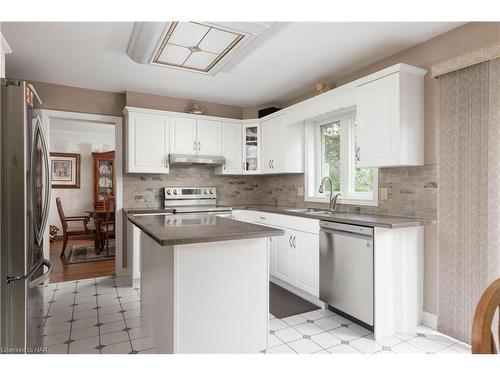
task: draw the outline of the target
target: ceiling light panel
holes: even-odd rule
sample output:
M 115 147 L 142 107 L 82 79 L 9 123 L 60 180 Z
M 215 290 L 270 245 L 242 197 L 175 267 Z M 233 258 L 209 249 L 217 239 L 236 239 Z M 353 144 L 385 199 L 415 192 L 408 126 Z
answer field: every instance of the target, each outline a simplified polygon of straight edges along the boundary
M 158 49 L 153 58 L 152 63 L 205 73 L 209 72 L 243 40 L 247 34 L 240 32 L 224 29 L 210 24 L 206 25 L 195 22 L 171 22 L 166 33 L 162 39 Z
M 212 28 L 210 30 L 203 39 L 200 43 L 199 47 L 203 50 L 206 51 L 219 54 L 223 53 L 225 49 L 229 47 L 233 43 L 237 37 L 236 34 Z
M 174 44 L 187 47 L 193 46 L 197 46 L 210 29 L 209 27 L 195 23 L 189 22 L 180 22 L 176 24 L 168 41 L 168 43 Z
M 175 45 L 167 44 L 160 55 L 160 59 L 165 62 L 172 65 L 181 65 L 187 60 L 191 53 L 190 49 L 188 48 Z
M 196 53 L 192 53 L 188 58 L 183 65 L 185 68 L 206 71 L 219 55 L 208 52 L 202 51 Z

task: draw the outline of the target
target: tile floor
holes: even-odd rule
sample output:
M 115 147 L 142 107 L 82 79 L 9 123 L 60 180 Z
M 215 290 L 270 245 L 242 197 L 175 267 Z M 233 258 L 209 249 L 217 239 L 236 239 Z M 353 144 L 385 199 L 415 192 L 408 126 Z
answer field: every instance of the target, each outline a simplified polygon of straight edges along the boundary
M 129 286 L 129 279 L 117 277 L 103 277 L 99 278 L 50 284 L 46 287 L 45 296 L 44 344 L 48 349 L 48 353 L 69 354 L 141 354 L 152 353 L 152 342 L 148 328 L 140 317 L 140 298 L 139 289 Z M 265 353 L 370 353 L 385 354 L 408 353 L 470 353 L 470 347 L 422 325 L 409 332 L 403 332 L 378 342 L 374 341 L 372 332 L 328 310 L 320 309 L 310 312 L 277 320 L 270 314 L 268 349 Z

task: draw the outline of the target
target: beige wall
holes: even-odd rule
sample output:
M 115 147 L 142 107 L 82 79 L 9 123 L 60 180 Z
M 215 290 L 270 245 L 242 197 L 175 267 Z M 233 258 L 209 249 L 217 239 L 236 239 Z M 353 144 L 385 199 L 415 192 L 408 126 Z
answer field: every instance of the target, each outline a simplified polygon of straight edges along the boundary
M 186 112 L 191 103 L 195 102 L 201 105 L 204 114 L 206 115 L 237 119 L 242 119 L 242 108 L 236 106 L 207 102 L 196 101 L 185 99 L 161 96 L 127 91 L 126 94 L 126 105 L 130 106 L 171 111 L 180 112 Z
M 42 101 L 44 109 L 58 110 L 74 112 L 98 114 L 105 115 L 122 116 L 122 111 L 125 105 L 125 94 L 102 91 L 60 85 L 42 82 L 31 82 L 36 90 Z

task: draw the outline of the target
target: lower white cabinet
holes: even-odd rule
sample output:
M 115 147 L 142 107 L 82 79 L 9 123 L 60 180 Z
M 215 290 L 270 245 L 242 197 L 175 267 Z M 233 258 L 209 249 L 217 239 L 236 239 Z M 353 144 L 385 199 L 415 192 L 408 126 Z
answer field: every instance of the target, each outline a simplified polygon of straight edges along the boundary
M 247 210 L 235 210 L 232 215 L 233 219 L 263 225 L 279 228 L 284 230 L 284 235 L 270 238 L 269 244 L 270 248 L 270 263 L 269 267 L 271 276 L 272 276 L 319 299 L 319 224 L 318 220 L 302 218 L 286 215 Z
M 292 254 L 293 269 L 294 271 L 292 283 L 297 287 L 309 293 L 314 296 L 319 297 L 319 235 L 318 235 L 294 231 L 291 233 L 293 237 L 291 242 L 293 247 Z
M 132 269 L 132 278 L 134 281 L 140 279 L 140 247 L 141 230 L 131 222 L 127 220 L 126 238 L 127 260 L 127 266 Z
M 288 283 L 293 284 L 293 270 L 294 266 L 293 257 L 293 249 L 291 244 L 292 234 L 287 230 L 285 230 L 285 234 L 279 237 L 275 237 L 274 245 L 271 249 L 272 253 L 272 259 L 274 259 L 274 273 L 272 275 Z
M 319 297 L 319 236 L 314 234 L 306 233 L 288 229 L 285 229 L 285 235 L 280 237 L 275 237 L 273 245 L 271 249 L 271 275 L 296 287 L 316 297 Z

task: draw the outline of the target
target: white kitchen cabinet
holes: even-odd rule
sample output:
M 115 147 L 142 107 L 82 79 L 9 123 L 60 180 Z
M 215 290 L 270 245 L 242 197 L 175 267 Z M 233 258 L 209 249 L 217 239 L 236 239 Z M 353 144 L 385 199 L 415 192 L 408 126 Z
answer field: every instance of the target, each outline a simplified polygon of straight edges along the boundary
M 287 123 L 285 115 L 279 115 L 268 119 L 264 119 L 261 124 L 262 142 L 262 148 L 261 152 L 262 158 L 262 172 L 267 174 L 282 173 L 304 173 L 304 124 L 301 122 L 291 124 Z
M 222 137 L 221 135 L 222 143 L 222 154 L 225 159 L 225 164 L 216 170 L 217 174 L 233 175 L 237 175 L 242 173 L 243 164 L 242 159 L 243 156 L 242 151 L 242 124 L 235 122 L 223 122 L 221 129 Z
M 172 153 L 178 154 L 222 155 L 221 122 L 219 121 L 202 119 L 198 119 L 191 117 L 176 117 L 171 117 L 170 135 L 171 143 L 170 148 Z
M 424 165 L 424 84 L 423 80 L 424 70 L 415 68 L 410 71 L 402 70 L 364 84 L 356 88 L 357 93 L 356 98 L 358 145 L 357 155 L 358 161 L 358 167 L 383 167 L 417 165 Z
M 168 157 L 169 151 L 169 117 L 160 115 L 141 112 L 125 111 L 126 123 L 126 173 L 169 173 Z
M 285 234 L 279 237 L 275 237 L 274 256 L 275 257 L 274 272 L 273 276 L 277 277 L 277 278 L 290 284 L 293 284 L 293 268 L 294 264 L 293 259 L 292 234 L 289 230 L 285 230 Z
M 140 247 L 141 230 L 131 222 L 127 220 L 126 238 L 127 258 L 127 266 L 132 269 L 132 278 L 134 282 L 138 282 L 140 279 Z
M 319 303 L 319 220 L 310 219 L 280 214 L 248 210 L 235 210 L 232 217 L 236 220 L 283 229 L 285 232 L 283 236 L 273 237 L 269 242 L 270 265 L 269 263 L 270 275 L 281 282 L 279 285 L 310 300 L 313 296 L 314 303 Z
M 293 237 L 291 241 L 293 252 L 293 268 L 294 272 L 292 284 L 316 297 L 319 297 L 319 236 L 313 234 L 296 231 L 290 231 Z
M 278 240 L 278 237 L 269 237 L 268 240 L 268 244 L 269 250 L 268 248 L 269 260 L 269 274 L 272 276 L 276 276 L 276 244 Z
M 275 257 L 274 271 L 271 275 L 297 288 L 306 292 L 315 297 L 319 297 L 319 236 L 314 234 L 306 233 L 285 228 L 285 232 L 284 236 L 275 239 L 275 245 L 274 249 Z
M 198 146 L 197 145 L 197 122 L 195 118 L 181 117 L 171 117 L 170 138 L 171 143 L 170 145 L 171 153 L 178 154 L 196 154 Z
M 253 121 L 249 122 L 245 121 L 242 126 L 243 126 L 242 130 L 243 134 L 242 139 L 242 159 L 243 174 L 256 174 L 261 172 L 261 144 L 262 142 L 260 121 Z
M 197 144 L 198 148 L 197 153 L 201 155 L 222 155 L 222 150 L 221 121 L 206 120 L 205 119 L 201 120 L 197 120 Z

